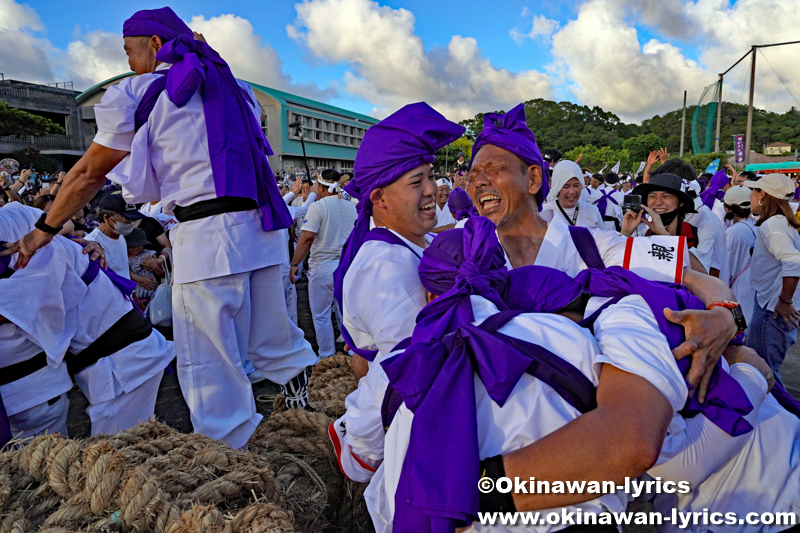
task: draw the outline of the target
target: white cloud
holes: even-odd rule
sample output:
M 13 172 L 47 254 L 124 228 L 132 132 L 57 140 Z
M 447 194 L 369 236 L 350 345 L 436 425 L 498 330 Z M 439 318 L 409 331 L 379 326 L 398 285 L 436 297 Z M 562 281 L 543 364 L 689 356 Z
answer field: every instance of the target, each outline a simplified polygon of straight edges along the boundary
M 451 37 L 446 49 L 437 47 L 427 52 L 420 37 L 414 33 L 415 17 L 409 10 L 382 6 L 372 0 L 308 0 L 295 5 L 298 19 L 286 28 L 289 35 L 307 46 L 313 56 L 332 63 L 346 63 L 351 70 L 344 75 L 344 91 L 375 104 L 377 116 L 385 115 L 410 102 L 424 100 L 451 119 L 458 120 L 473 116 L 476 112 L 508 108 L 530 98 L 552 96 L 547 75 L 531 70 L 516 73 L 493 66 L 479 48 L 475 39 L 456 35 Z
M 36 83 L 49 83 L 68 80 L 73 81 L 75 89 L 80 90 L 130 70 L 125 56 L 122 35 L 97 30 L 81 36 L 79 27 L 64 52 L 54 47 L 47 40 L 36 35 L 46 30 L 34 8 L 10 0 L 0 0 L 0 67 L 5 77 Z M 285 71 L 277 52 L 256 33 L 251 23 L 246 19 L 232 15 L 222 15 L 206 19 L 202 16 L 193 17 L 189 23 L 190 27 L 204 34 L 211 44 L 229 64 L 234 75 L 246 80 L 318 99 L 327 99 L 336 95 L 334 89 L 321 89 L 315 84 L 296 84 Z
M 549 40 L 553 33 L 559 29 L 560 25 L 558 21 L 548 18 L 543 15 L 535 15 L 532 20 L 531 28 L 526 34 L 515 27 L 508 32 L 513 40 L 519 44 L 527 38 L 534 39 L 540 39 L 544 41 Z M 523 9 L 522 16 L 526 16 L 528 11 L 527 7 Z
M 0 69 L 6 78 L 29 80 L 39 83 L 45 83 L 53 81 L 51 57 L 55 50 L 47 40 L 36 36 L 44 28 L 35 10 L 26 5 L 19 4 L 12 0 L 0 0 Z
M 624 22 L 626 11 L 619 3 L 600 0 L 589 0 L 580 7 L 577 18 L 571 21 L 553 36 L 552 54 L 565 74 L 571 91 L 579 101 L 588 105 L 598 105 L 619 115 L 625 120 L 638 120 L 673 109 L 681 101 L 683 89 L 693 88 L 707 79 L 713 80 L 695 61 L 685 58 L 679 49 L 672 45 L 652 39 L 642 46 L 636 29 Z

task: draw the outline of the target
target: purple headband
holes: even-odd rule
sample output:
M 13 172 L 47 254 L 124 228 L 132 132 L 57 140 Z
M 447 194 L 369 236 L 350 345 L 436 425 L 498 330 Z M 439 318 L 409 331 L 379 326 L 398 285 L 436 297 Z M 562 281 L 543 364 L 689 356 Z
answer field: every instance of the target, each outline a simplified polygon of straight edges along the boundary
M 473 202 L 467 193 L 459 187 L 452 190 L 448 198 L 447 204 L 448 210 L 455 214 L 456 220 L 460 220 L 465 217 L 471 215 L 470 211 L 473 206 Z
M 188 37 L 193 37 L 193 32 L 175 13 L 172 9 L 168 7 L 150 10 L 140 10 L 123 23 L 123 37 L 142 36 L 151 36 L 155 35 L 160 37 L 164 43 L 173 39 L 179 35 L 185 35 Z
M 542 169 L 542 185 L 536 195 L 538 206 L 540 211 L 549 191 L 548 172 L 548 166 L 544 161 L 540 150 L 536 142 L 535 136 L 526 123 L 524 104 L 520 104 L 505 114 L 495 113 L 488 113 L 484 115 L 484 129 L 477 137 L 472 150 L 471 167 L 480 148 L 487 144 L 508 150 L 530 165 L 535 165 Z

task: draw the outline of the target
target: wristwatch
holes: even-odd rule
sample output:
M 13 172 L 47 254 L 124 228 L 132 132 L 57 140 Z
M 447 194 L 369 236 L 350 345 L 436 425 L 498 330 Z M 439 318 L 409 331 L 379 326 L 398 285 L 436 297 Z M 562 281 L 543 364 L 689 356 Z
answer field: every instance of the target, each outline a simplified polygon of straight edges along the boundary
M 52 235 L 56 235 L 63 229 L 63 225 L 56 228 L 48 225 L 44 222 L 47 216 L 47 213 L 43 213 L 35 224 L 35 228 Z
M 746 319 L 739 304 L 733 301 L 722 300 L 711 303 L 707 308 L 709 310 L 717 306 L 726 308 L 730 310 L 734 318 L 737 329 L 737 336 L 745 331 L 747 327 Z

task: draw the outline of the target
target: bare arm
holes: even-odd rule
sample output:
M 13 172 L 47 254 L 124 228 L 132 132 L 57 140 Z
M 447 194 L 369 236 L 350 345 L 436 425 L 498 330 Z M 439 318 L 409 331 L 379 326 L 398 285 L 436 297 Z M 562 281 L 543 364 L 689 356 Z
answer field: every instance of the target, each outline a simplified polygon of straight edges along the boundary
M 306 231 L 304 230 L 295 248 L 294 255 L 291 262 L 292 265 L 290 271 L 290 279 L 293 284 L 296 280 L 296 276 L 299 269 L 299 264 L 303 261 L 310 250 L 311 246 L 317 235 L 317 233 Z
M 64 224 L 86 205 L 106 182 L 106 176 L 129 152 L 108 148 L 93 142 L 86 153 L 67 174 L 57 197 L 45 220 L 46 225 L 57 227 Z M 13 251 L 21 251 L 15 268 L 23 268 L 36 251 L 50 242 L 53 236 L 36 228 L 20 240 L 17 248 Z
M 171 244 L 168 238 L 166 233 L 159 235 L 156 239 L 159 244 L 164 248 L 169 249 L 171 249 Z
M 643 473 L 656 462 L 672 415 L 672 408 L 664 395 L 644 378 L 620 370 L 610 365 L 603 365 L 597 391 L 598 407 L 527 447 L 504 455 L 503 459 L 506 477 L 528 479 L 532 477 L 544 481 L 612 481 L 621 485 L 626 477 L 635 477 Z M 512 495 L 518 512 L 566 506 L 592 500 L 597 494 L 516 494 Z

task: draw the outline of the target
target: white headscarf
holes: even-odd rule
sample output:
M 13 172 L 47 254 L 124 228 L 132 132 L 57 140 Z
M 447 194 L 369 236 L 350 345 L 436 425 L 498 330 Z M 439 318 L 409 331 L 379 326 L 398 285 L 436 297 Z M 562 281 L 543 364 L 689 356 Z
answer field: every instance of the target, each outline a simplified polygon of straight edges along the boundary
M 436 181 L 437 187 L 441 186 L 446 185 L 452 189 L 452 186 L 449 180 L 445 178 L 441 178 L 437 180 Z
M 552 174 L 550 190 L 547 197 L 547 201 L 554 201 L 565 184 L 572 178 L 577 178 L 582 190 L 584 186 L 584 174 L 579 165 L 573 161 L 567 160 L 560 160 L 552 170 Z

